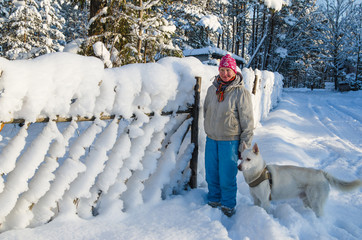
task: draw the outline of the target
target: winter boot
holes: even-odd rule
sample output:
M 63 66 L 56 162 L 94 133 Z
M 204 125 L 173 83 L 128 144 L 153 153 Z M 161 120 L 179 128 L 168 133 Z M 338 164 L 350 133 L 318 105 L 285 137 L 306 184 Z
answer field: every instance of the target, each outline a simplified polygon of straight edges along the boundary
M 230 217 L 234 215 L 236 211 L 235 208 L 229 208 L 225 206 L 221 206 L 221 210 L 226 216 Z
M 221 206 L 222 205 L 218 202 L 209 201 L 208 204 L 210 206 L 213 208 L 216 208 Z

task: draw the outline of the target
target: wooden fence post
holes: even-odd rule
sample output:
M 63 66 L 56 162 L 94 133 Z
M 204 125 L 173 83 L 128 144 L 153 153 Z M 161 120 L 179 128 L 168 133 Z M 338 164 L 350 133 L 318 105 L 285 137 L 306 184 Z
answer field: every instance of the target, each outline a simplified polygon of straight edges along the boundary
M 258 75 L 255 75 L 254 83 L 252 91 L 252 94 L 255 95 L 257 90 L 258 80 L 259 79 Z
M 201 83 L 201 77 L 196 77 L 196 83 L 194 89 L 195 95 L 195 99 L 194 104 L 192 110 L 192 115 L 193 119 L 191 127 L 191 143 L 195 144 L 194 145 L 194 148 L 190 162 L 191 175 L 189 184 L 191 188 L 196 188 L 197 186 L 197 176 L 198 154 L 198 142 L 199 120 L 200 99 Z

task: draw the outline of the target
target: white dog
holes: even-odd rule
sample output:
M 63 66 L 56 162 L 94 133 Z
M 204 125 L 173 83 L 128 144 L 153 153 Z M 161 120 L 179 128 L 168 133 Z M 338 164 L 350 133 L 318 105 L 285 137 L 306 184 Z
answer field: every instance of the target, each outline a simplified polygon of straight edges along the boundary
M 244 150 L 241 157 L 241 162 L 238 166 L 238 169 L 243 172 L 245 180 L 249 185 L 251 194 L 254 200 L 254 204 L 262 207 L 268 211 L 270 204 L 270 200 L 278 200 L 298 197 L 302 199 L 305 207 L 310 207 L 315 213 L 319 217 L 323 215 L 323 208 L 329 193 L 329 185 L 343 191 L 349 191 L 362 186 L 362 182 L 359 180 L 348 182 L 340 180 L 321 170 L 292 166 L 270 165 L 266 165 L 262 157 L 256 144 L 250 149 L 246 149 L 245 143 L 243 143 Z

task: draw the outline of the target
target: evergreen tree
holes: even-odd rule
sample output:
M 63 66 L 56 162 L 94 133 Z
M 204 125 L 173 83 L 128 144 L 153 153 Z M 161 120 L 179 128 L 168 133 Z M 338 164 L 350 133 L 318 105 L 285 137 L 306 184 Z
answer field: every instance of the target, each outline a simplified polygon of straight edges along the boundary
M 163 8 L 162 8 L 159 0 L 152 0 L 144 1 L 140 1 L 131 1 L 126 5 L 126 9 L 128 22 L 131 28 L 131 37 L 132 41 L 129 42 L 127 46 L 131 57 L 137 62 L 149 62 L 159 58 L 157 55 L 164 55 L 171 54 L 174 50 L 176 55 L 181 55 L 173 45 L 171 40 L 171 36 L 177 28 L 171 24 L 163 17 L 162 13 Z
M 65 43 L 63 34 L 58 29 L 62 25 L 55 22 L 56 14 L 49 1 L 40 1 L 29 0 L 13 2 L 9 1 L 3 1 L 3 6 L 9 16 L 2 23 L 0 45 L 2 49 L 1 55 L 9 59 L 26 59 L 31 58 L 48 53 L 61 50 L 62 46 L 61 45 Z
M 97 11 L 95 16 L 90 19 L 89 26 L 89 36 L 83 46 L 83 53 L 87 55 L 96 55 L 101 57 L 106 63 L 107 67 L 123 65 L 128 63 L 147 62 L 152 62 L 165 55 L 172 55 L 181 56 L 181 52 L 172 45 L 171 37 L 175 28 L 162 16 L 163 8 L 160 0 L 138 1 L 114 1 L 98 5 L 102 8 Z M 109 61 L 105 60 L 107 54 L 108 55 Z M 96 47 L 103 50 L 97 51 Z
M 58 0 L 38 0 L 39 6 L 39 12 L 42 17 L 42 23 L 46 30 L 46 35 L 52 42 L 49 47 L 52 51 L 61 51 L 66 43 L 64 34 L 63 33 L 63 27 L 65 24 L 65 19 L 60 15 L 61 7 L 58 2 Z
M 1 30 L 0 31 L 0 39 L 2 39 L 6 33 L 5 33 L 4 29 L 6 24 L 5 23 L 7 20 L 9 16 L 9 9 L 7 9 L 7 5 L 9 4 L 4 4 L 10 0 L 0 0 L 0 29 L 3 29 Z M 4 50 L 2 45 L 0 41 L 0 56 L 3 56 L 4 54 L 3 50 Z
M 68 43 L 74 40 L 86 39 L 87 35 L 87 28 L 88 16 L 87 7 L 90 5 L 84 0 L 79 1 L 60 1 L 58 8 L 59 10 L 58 14 L 62 17 L 60 18 L 65 20 L 63 27 L 63 33 L 66 39 L 67 44 Z
M 220 18 L 214 13 L 217 6 L 214 1 L 207 1 L 203 0 L 201 1 L 175 1 L 167 10 L 167 17 L 171 19 L 176 28 L 176 34 L 173 39 L 174 43 L 182 49 L 194 49 L 210 46 L 217 46 L 218 38 L 222 31 L 221 27 L 212 25 L 210 24 L 217 22 Z

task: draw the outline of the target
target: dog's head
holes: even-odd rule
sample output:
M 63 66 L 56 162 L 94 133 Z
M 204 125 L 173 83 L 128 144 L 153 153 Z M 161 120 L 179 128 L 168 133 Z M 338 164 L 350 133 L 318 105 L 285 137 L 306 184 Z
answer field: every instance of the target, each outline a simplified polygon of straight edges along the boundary
M 241 171 L 247 171 L 250 169 L 258 169 L 263 168 L 265 164 L 259 151 L 259 148 L 256 142 L 252 148 L 247 148 L 247 146 L 244 141 L 243 143 L 243 150 L 241 154 L 241 160 L 239 164 L 238 165 L 238 169 Z

